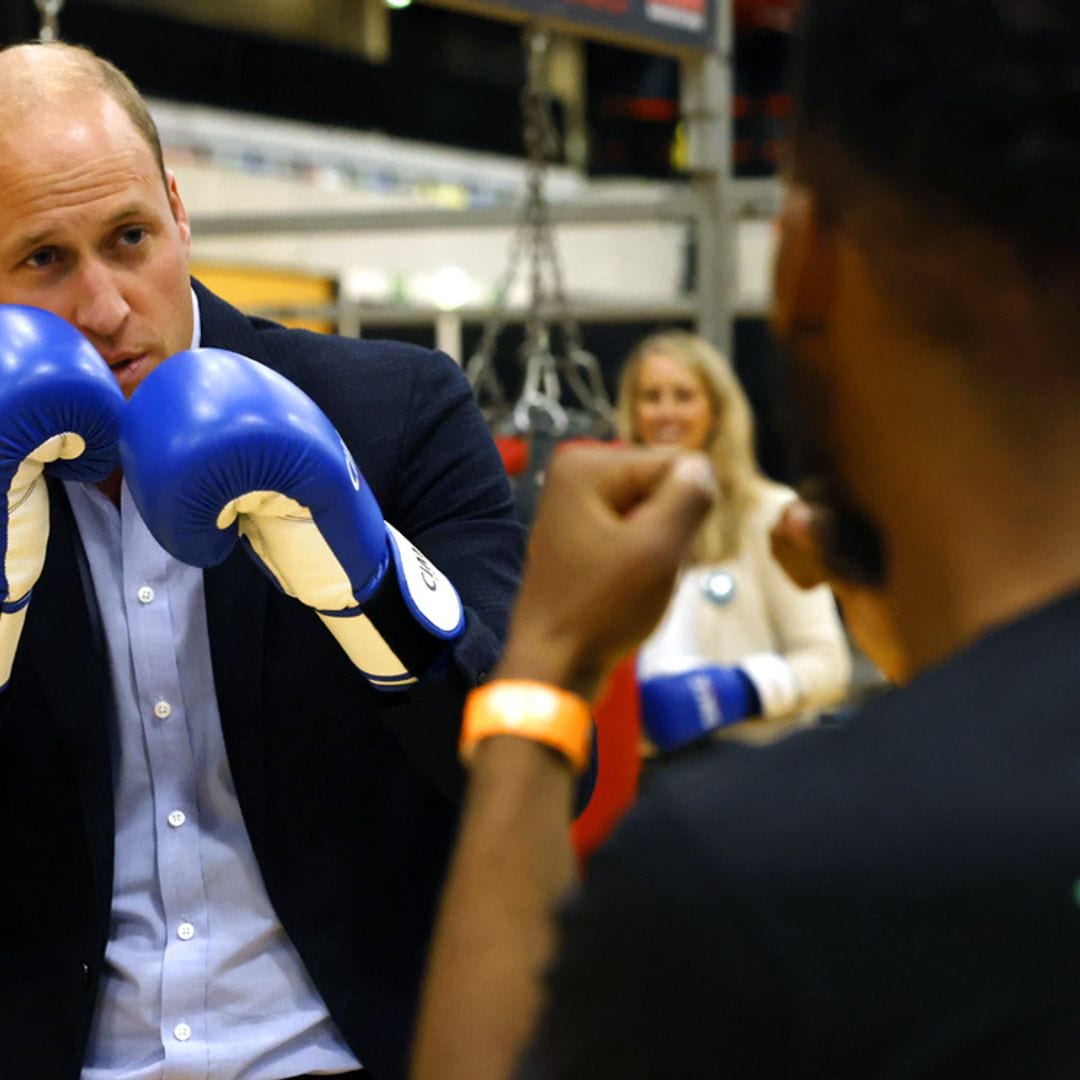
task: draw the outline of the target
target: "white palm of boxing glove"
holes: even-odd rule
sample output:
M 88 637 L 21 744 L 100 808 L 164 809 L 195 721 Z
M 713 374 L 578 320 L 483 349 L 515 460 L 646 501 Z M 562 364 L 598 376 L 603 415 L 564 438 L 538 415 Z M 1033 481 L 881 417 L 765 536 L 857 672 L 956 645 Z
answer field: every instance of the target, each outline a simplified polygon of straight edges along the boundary
M 315 524 L 310 510 L 278 492 L 256 491 L 230 501 L 218 516 L 218 529 L 228 529 L 236 520 L 241 536 L 285 593 L 313 608 L 356 665 L 374 682 L 389 688 L 395 683 L 409 684 L 416 679 L 361 610 L 347 572 Z M 460 629 L 463 615 L 458 595 L 448 579 L 429 562 L 389 523 L 384 522 L 396 572 L 407 577 L 406 597 L 420 598 L 423 616 L 433 632 L 451 638 Z
M 314 609 L 370 683 L 383 690 L 409 686 L 438 663 L 465 626 L 461 602 L 451 583 L 381 516 L 381 510 L 335 429 L 317 406 L 292 383 L 259 363 L 225 350 L 198 349 L 173 356 L 143 382 L 126 411 L 121 446 L 125 475 L 141 515 L 161 545 L 178 559 L 200 567 L 221 563 L 239 538 L 282 591 Z
M 8 684 L 33 589 L 43 569 L 49 534 L 49 498 L 44 478 L 46 474 L 90 483 L 107 477 L 118 463 L 118 433 L 124 397 L 106 364 L 79 332 L 55 315 L 33 308 L 0 305 L 0 486 L 6 501 L 0 535 L 0 691 Z

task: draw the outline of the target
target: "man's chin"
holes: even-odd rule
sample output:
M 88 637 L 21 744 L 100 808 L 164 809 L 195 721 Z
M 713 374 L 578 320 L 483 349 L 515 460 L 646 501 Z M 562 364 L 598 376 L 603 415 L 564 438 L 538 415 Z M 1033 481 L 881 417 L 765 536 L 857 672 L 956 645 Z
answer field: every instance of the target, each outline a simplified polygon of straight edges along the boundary
M 877 525 L 855 505 L 832 472 L 807 477 L 798 484 L 801 497 L 825 511 L 816 518 L 820 524 L 820 537 L 825 565 L 831 576 L 848 583 L 877 587 L 883 586 L 887 579 L 887 562 L 883 536 Z
M 887 578 L 887 556 L 883 535 L 874 521 L 860 509 L 843 479 L 843 474 L 827 445 L 832 407 L 827 379 L 815 368 L 799 363 L 793 347 L 780 343 L 781 362 L 786 370 L 784 411 L 791 438 L 791 462 L 801 497 L 823 509 L 821 540 L 826 566 L 832 575 L 847 582 L 875 587 L 884 585 Z

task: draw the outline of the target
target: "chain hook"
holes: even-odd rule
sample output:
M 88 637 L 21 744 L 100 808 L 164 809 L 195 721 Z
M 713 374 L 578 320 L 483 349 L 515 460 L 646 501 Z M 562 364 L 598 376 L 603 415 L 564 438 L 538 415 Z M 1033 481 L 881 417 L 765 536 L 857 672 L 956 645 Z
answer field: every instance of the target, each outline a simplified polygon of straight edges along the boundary
M 489 420 L 507 421 L 506 400 L 493 367 L 497 339 L 506 322 L 506 303 L 519 270 L 523 270 L 526 286 L 525 336 L 519 355 L 525 369 L 525 386 L 517 404 L 510 410 L 509 421 L 518 432 L 531 430 L 533 419 L 541 418 L 555 435 L 564 435 L 570 420 L 561 403 L 561 376 L 578 398 L 587 415 L 604 430 L 612 430 L 613 411 L 595 357 L 582 346 L 579 328 L 566 298 L 560 262 L 555 245 L 546 182 L 547 165 L 558 155 L 559 139 L 548 82 L 551 34 L 541 26 L 531 25 L 525 28 L 526 84 L 522 92 L 523 135 L 527 163 L 525 195 L 512 244 L 508 268 L 496 294 L 496 304 L 478 348 L 465 367 L 480 404 L 487 398 Z M 561 347 L 556 350 L 552 329 L 561 331 Z
M 34 0 L 40 16 L 40 23 L 39 40 L 43 42 L 53 42 L 60 40 L 59 16 L 64 4 L 64 0 Z

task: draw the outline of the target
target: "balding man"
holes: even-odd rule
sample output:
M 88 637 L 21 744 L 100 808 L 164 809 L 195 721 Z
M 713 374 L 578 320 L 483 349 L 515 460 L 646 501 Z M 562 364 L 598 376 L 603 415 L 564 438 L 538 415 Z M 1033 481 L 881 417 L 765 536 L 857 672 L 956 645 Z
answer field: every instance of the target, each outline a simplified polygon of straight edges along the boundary
M 49 481 L 51 531 L 41 578 L 33 590 L 0 709 L 0 917 L 9 930 L 0 951 L 0 1073 L 13 1078 L 278 1080 L 305 1074 L 402 1076 L 434 897 L 457 814 L 456 740 L 463 695 L 494 663 L 519 565 L 521 536 L 500 462 L 460 371 L 447 357 L 392 343 L 363 343 L 290 331 L 240 314 L 188 277 L 188 217 L 145 105 L 130 82 L 107 62 L 71 46 L 33 44 L 0 51 L 0 303 L 44 308 L 68 321 L 94 345 L 128 398 L 173 353 L 209 345 L 255 359 L 308 392 L 338 429 L 386 517 L 454 582 L 465 606 L 464 630 L 435 667 L 408 690 L 388 695 L 371 687 L 313 613 L 282 593 L 241 549 L 205 574 L 170 557 L 148 531 L 119 472 L 99 487 Z M 5 357 L 19 355 L 15 339 L 3 343 Z
M 473 760 L 467 811 L 436 942 L 417 1054 L 416 1077 L 733 1078 L 1078 1077 L 1080 1072 L 1080 481 L 1080 5 L 1070 0 L 802 0 L 796 113 L 777 271 L 774 328 L 791 353 L 831 507 L 840 567 L 879 591 L 909 680 L 841 728 L 808 732 L 764 750 L 709 743 L 654 772 L 639 802 L 566 901 L 558 928 L 551 913 L 572 865 L 559 843 L 584 706 L 611 658 L 649 630 L 708 499 L 693 458 L 672 467 L 631 454 L 567 453 L 551 472 L 502 666 L 466 707 L 466 744 Z

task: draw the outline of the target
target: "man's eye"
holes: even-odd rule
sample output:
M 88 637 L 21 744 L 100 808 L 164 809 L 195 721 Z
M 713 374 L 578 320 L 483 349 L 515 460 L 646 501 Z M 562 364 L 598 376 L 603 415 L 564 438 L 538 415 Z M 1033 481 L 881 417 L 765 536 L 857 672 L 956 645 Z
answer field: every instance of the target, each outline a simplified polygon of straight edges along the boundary
M 146 236 L 146 229 L 141 227 L 132 227 L 124 230 L 120 235 L 120 242 L 127 246 L 137 246 Z
M 28 257 L 26 261 L 28 265 L 34 268 L 46 268 L 54 264 L 57 260 L 57 253 L 52 249 L 41 249 L 34 252 Z

